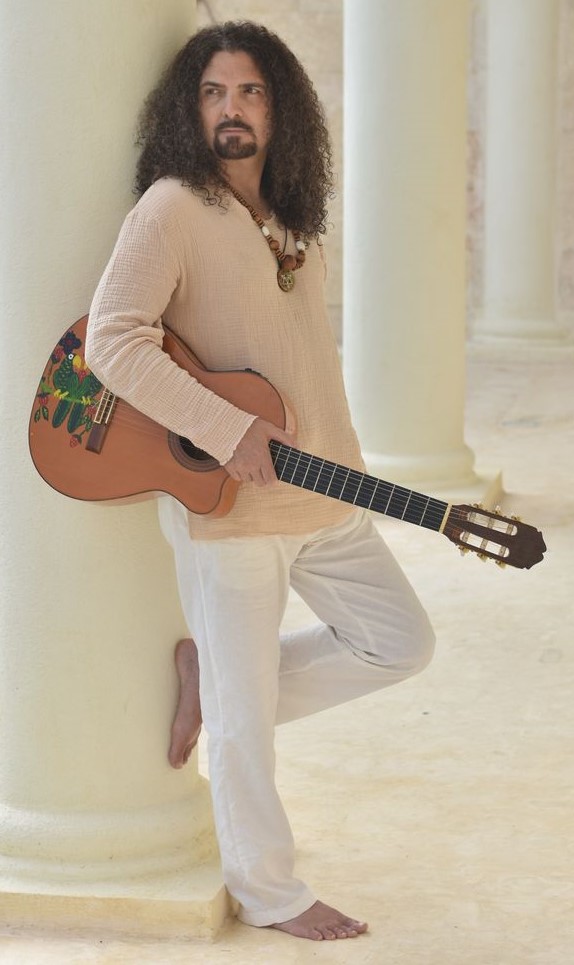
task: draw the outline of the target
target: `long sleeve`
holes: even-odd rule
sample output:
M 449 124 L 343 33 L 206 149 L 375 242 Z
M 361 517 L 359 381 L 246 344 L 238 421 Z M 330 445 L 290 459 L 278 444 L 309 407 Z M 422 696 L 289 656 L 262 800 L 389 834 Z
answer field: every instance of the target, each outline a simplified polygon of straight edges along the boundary
M 201 385 L 162 350 L 163 333 L 161 318 L 175 290 L 182 282 L 182 262 L 177 243 L 177 231 L 167 234 L 157 220 L 136 207 L 126 218 L 111 258 L 96 291 L 90 311 L 86 345 L 86 361 L 99 379 L 113 392 L 154 420 L 174 432 L 190 439 L 195 445 L 211 454 L 222 464 L 227 463 L 255 416 L 237 408 Z

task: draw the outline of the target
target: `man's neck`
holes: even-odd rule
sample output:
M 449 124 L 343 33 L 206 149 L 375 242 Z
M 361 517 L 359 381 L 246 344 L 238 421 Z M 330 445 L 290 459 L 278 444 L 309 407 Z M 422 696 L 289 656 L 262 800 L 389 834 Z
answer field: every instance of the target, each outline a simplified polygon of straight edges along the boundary
M 244 159 L 236 161 L 227 162 L 222 165 L 224 177 L 231 187 L 236 191 L 263 217 L 267 217 L 270 213 L 268 204 L 261 194 L 261 181 L 263 166 L 259 164 L 254 163 L 254 159 Z

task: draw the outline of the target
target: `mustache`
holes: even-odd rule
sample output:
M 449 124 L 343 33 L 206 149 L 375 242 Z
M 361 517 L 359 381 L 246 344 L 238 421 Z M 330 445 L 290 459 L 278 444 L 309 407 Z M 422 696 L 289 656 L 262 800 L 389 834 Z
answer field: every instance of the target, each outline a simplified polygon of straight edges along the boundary
M 233 121 L 224 121 L 217 125 L 215 129 L 215 134 L 219 133 L 228 129 L 242 129 L 249 132 L 249 133 L 253 133 L 252 128 L 244 122 L 238 119 Z

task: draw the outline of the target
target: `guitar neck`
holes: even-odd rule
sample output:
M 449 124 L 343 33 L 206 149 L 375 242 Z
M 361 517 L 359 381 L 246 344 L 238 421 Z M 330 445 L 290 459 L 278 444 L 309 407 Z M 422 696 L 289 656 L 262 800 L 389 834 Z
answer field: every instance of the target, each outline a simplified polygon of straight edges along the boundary
M 449 509 L 447 502 L 431 497 L 307 453 L 272 440 L 269 445 L 278 480 L 342 501 L 435 531 L 441 531 Z

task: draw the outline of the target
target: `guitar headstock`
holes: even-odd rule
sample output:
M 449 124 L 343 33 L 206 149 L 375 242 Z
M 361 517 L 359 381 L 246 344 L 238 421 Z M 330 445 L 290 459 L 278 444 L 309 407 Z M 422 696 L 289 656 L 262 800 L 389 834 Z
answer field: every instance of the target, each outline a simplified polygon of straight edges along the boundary
M 541 532 L 534 527 L 524 523 L 516 517 L 505 517 L 497 511 L 486 510 L 479 505 L 454 505 L 450 510 L 443 530 L 444 534 L 464 552 L 471 551 L 477 553 L 481 559 L 492 559 L 500 565 L 506 565 L 528 569 L 542 560 L 546 547 Z

